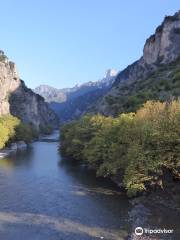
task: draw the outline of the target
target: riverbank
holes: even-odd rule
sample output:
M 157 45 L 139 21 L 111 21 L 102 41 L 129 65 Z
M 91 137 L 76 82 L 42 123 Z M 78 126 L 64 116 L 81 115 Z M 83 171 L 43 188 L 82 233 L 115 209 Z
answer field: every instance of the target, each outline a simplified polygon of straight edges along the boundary
M 178 199 L 174 200 L 173 198 L 173 194 L 169 194 L 169 192 L 163 191 L 165 192 L 152 193 L 146 196 L 137 197 L 131 200 L 130 201 L 132 207 L 128 214 L 129 214 L 129 220 L 132 225 L 132 233 L 129 235 L 128 240 L 157 240 L 161 239 L 165 240 L 175 239 L 179 239 L 180 234 L 179 232 L 179 228 L 176 229 L 172 227 L 174 223 L 170 220 L 169 222 L 169 217 L 172 213 L 175 216 L 174 221 L 180 217 L 180 209 L 179 204 L 180 200 L 180 196 L 179 194 Z M 135 228 L 140 227 L 143 229 L 160 230 L 169 229 L 173 234 L 156 234 L 158 233 L 151 234 L 146 232 L 141 236 L 137 236 L 135 233 Z M 160 217 L 167 219 L 167 223 L 161 226 L 158 226 L 158 218 Z M 153 218 L 157 218 L 157 224 L 150 225 Z M 176 185 L 176 190 L 180 191 L 180 186 Z
M 174 181 L 173 179 L 165 179 L 166 183 L 166 187 L 163 189 L 160 188 L 156 188 L 150 191 L 144 192 L 136 196 L 128 198 L 132 206 L 141 205 L 148 207 L 146 208 L 151 208 L 155 207 L 159 209 L 164 208 L 166 208 L 172 211 L 177 212 L 180 216 L 180 187 L 179 180 Z M 111 181 L 118 187 L 120 192 L 124 194 L 127 193 L 122 181 L 123 177 L 123 176 L 119 171 L 119 174 L 115 176 L 111 177 L 110 176 L 102 177 L 96 177 L 101 179 L 103 178 Z M 79 168 L 86 170 L 84 171 L 92 171 L 94 172 L 94 176 L 96 176 L 96 169 L 86 163 L 82 162 L 82 163 L 74 161 L 73 159 L 68 160 L 76 165 L 78 169 Z M 138 216 L 138 218 L 142 220 L 141 216 Z M 166 182 L 169 181 L 168 183 Z
M 16 153 L 18 151 L 26 150 L 28 145 L 23 141 L 20 141 L 13 143 L 9 146 L 11 147 L 7 147 L 1 150 L 0 151 L 0 159 L 2 159 L 9 156 L 10 155 Z
M 0 150 L 0 159 L 4 158 L 10 155 L 13 151 L 13 150 L 6 148 L 2 150 Z
M 22 151 L 27 149 L 29 143 L 31 143 L 37 141 L 45 140 L 48 141 L 49 136 L 51 136 L 53 134 L 52 131 L 46 134 L 43 134 L 45 133 L 39 135 L 38 138 L 36 135 L 36 138 L 32 139 L 27 143 L 24 141 L 19 141 L 11 143 L 9 147 L 6 147 L 2 149 L 0 149 L 0 159 L 2 159 L 9 156 L 10 155 L 16 153 L 18 151 Z M 57 139 L 59 138 L 55 139 L 49 141 L 55 141 L 56 143 L 59 139 Z M 55 129 L 54 134 L 57 134 L 58 130 L 56 130 Z
M 140 238 L 134 235 L 135 227 L 140 226 L 153 229 L 167 227 L 170 221 L 171 224 L 169 228 L 178 229 L 179 223 L 179 218 L 175 211 L 171 211 L 165 207 L 151 204 L 151 200 L 150 196 L 143 196 L 129 199 L 124 192 L 117 187 L 114 183 L 106 178 L 101 177 L 97 178 L 95 172 L 88 169 L 86 165 L 80 164 L 68 158 L 64 158 L 57 152 L 59 135 L 56 131 L 50 136 L 45 136 L 36 141 L 31 144 L 32 151 L 26 151 L 22 154 L 13 155 L 0 161 L 0 192 L 5 193 L 0 195 L 1 206 L 0 207 L 0 224 L 6 225 L 5 231 L 0 231 L 0 239 L 9 239 L 18 240 L 22 237 L 27 240 L 37 238 L 40 240 L 58 239 L 69 240 L 67 239 L 88 240 L 96 239 L 129 240 L 167 239 L 163 235 L 159 236 L 155 234 L 154 239 L 149 236 L 144 235 Z M 177 236 L 172 239 L 179 239 Z
M 179 178 L 174 179 L 172 174 L 168 170 L 168 172 L 164 170 L 164 174 L 162 180 L 162 186 L 165 186 L 164 187 L 153 185 L 147 185 L 147 191 L 142 192 L 135 196 L 131 197 L 129 197 L 129 199 L 133 206 L 138 205 L 142 205 L 147 207 L 145 208 L 152 208 L 154 207 L 161 210 L 162 209 L 166 208 L 170 211 L 172 211 L 180 216 L 180 184 Z M 120 170 L 115 176 L 106 176 L 103 178 L 109 179 L 118 186 L 119 190 L 124 193 L 126 192 L 125 186 L 123 184 L 123 174 Z M 72 159 L 70 161 L 74 162 L 84 168 L 95 172 L 96 174 L 96 168 L 94 168 L 86 162 L 79 162 Z M 138 218 L 142 220 L 141 216 L 138 216 Z
M 0 192 L 4 192 L 0 196 L 0 225 L 5 227 L 0 233 L 0 239 L 9 239 L 18 240 L 21 238 L 28 240 L 38 238 L 39 240 L 60 239 L 66 240 L 70 239 L 79 240 L 103 239 L 124 240 L 127 235 L 125 227 L 129 205 L 125 196 L 119 195 L 116 191 L 117 188 L 108 181 L 99 181 L 88 171 L 78 168 L 74 165 L 63 163 L 60 155 L 57 150 L 58 144 L 57 140 L 59 136 L 55 133 L 48 137 L 32 143 L 32 151 L 25 151 L 25 154 L 19 154 L 15 157 L 9 157 L 0 161 Z
M 175 100 L 169 103 L 167 102 L 149 101 L 135 113 L 125 113 L 115 118 L 98 115 L 87 115 L 76 121 L 68 123 L 61 128 L 61 133 L 60 138 L 61 142 L 60 147 L 61 151 L 64 155 L 73 158 L 76 162 L 80 161 L 86 163 L 91 167 L 95 168 L 97 176 L 100 176 L 113 178 L 118 185 L 122 185 L 126 190 L 129 197 L 139 196 L 160 190 L 168 189 L 169 184 L 175 183 L 175 181 L 180 181 L 180 153 L 179 148 L 180 100 Z
M 172 214 L 178 218 L 180 217 L 179 205 L 180 199 L 180 193 L 179 195 L 180 185 L 175 183 L 174 189 L 172 185 L 165 189 L 161 190 L 156 190 L 153 192 L 145 193 L 132 198 L 127 198 L 126 200 L 131 207 L 128 213 L 128 221 L 131 225 L 131 229 L 127 237 L 122 239 L 126 240 L 156 240 L 165 239 L 169 240 L 168 236 L 164 235 L 159 236 L 156 234 L 144 234 L 140 237 L 135 235 L 135 229 L 140 226 L 147 229 L 161 229 L 165 228 L 170 229 L 173 227 L 169 223 L 165 224 L 160 224 L 158 219 L 154 224 L 154 218 L 156 219 L 161 218 L 168 221 L 168 216 Z M 120 196 L 126 196 L 126 191 L 122 184 L 117 182 L 114 178 L 106 177 L 96 177 L 96 170 L 84 163 L 77 162 L 72 159 L 64 158 L 64 164 L 73 165 L 76 172 L 81 170 L 85 175 L 89 172 L 92 172 L 95 180 L 99 182 L 106 181 L 112 182 L 116 187 L 117 185 L 117 190 Z M 118 203 L 121 204 L 121 202 Z
M 147 190 L 129 199 L 132 199 L 132 202 L 136 202 L 150 205 L 151 207 L 155 206 L 159 208 L 160 207 L 166 207 L 169 209 L 176 211 L 180 214 L 180 180 L 178 179 L 174 179 L 172 174 L 167 175 L 166 173 L 163 177 L 162 186 L 159 186 L 147 185 Z M 119 173 L 115 176 L 109 178 L 123 191 L 126 191 L 122 181 L 123 179 L 123 175 Z

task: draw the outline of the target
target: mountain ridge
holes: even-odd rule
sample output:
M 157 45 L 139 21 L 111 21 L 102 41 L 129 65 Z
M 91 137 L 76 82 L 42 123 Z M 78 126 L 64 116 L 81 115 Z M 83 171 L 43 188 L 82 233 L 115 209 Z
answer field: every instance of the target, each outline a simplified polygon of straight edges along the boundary
M 180 56 L 180 10 L 172 16 L 166 16 L 161 24 L 155 29 L 155 33 L 146 39 L 143 49 L 143 55 L 136 61 L 128 66 L 123 70 L 113 75 L 112 80 L 109 85 L 106 86 L 106 80 L 109 73 L 111 76 L 111 71 L 106 73 L 105 77 L 99 81 L 86 83 L 79 86 L 77 84 L 74 88 L 66 89 L 62 89 L 61 92 L 63 97 L 59 106 L 57 99 L 49 101 L 51 107 L 65 122 L 79 117 L 85 113 L 92 112 L 98 112 L 104 115 L 110 115 L 115 116 L 123 112 L 135 111 L 140 107 L 148 100 L 156 100 L 165 101 L 171 98 L 180 96 L 179 81 L 178 75 L 179 63 L 178 59 Z M 44 96 L 46 100 L 46 102 L 48 97 Z M 38 93 L 43 96 L 39 91 Z
M 92 89 L 88 89 L 83 92 L 81 91 L 83 90 L 81 89 L 92 87 L 102 88 L 106 86 L 112 85 L 114 78 L 117 74 L 116 70 L 112 69 L 108 69 L 105 74 L 103 78 L 99 80 L 95 81 L 90 81 L 80 84 L 81 85 L 77 84 L 75 86 L 68 88 L 64 88 L 60 89 L 53 87 L 49 85 L 44 84 L 40 85 L 34 89 L 34 92 L 44 97 L 47 103 L 48 102 L 54 102 L 57 100 L 58 94 L 64 94 L 64 96 L 62 96 L 66 99 L 61 99 L 60 97 L 60 102 L 62 101 L 62 102 L 66 101 L 68 97 L 71 98 L 75 97 L 74 96 L 73 93 L 78 91 L 82 92 L 78 94 L 78 96 L 82 95 L 85 93 L 90 91 Z
M 103 78 L 97 81 L 91 81 L 84 83 L 80 85 L 76 85 L 71 88 L 57 89 L 47 85 L 41 85 L 33 90 L 45 98 L 46 102 L 48 102 L 50 106 L 56 113 L 63 122 L 71 120 L 80 116 L 88 110 L 89 106 L 95 102 L 101 97 L 109 90 L 113 83 L 117 74 L 116 70 L 112 69 L 108 69 L 105 74 Z

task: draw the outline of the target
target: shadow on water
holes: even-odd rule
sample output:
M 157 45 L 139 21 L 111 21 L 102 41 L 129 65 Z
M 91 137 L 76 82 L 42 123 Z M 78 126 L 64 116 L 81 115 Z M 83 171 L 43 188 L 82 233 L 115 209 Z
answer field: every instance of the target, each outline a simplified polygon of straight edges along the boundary
M 58 163 L 59 167 L 64 169 L 68 175 L 69 175 L 76 180 L 79 184 L 79 186 L 84 186 L 86 187 L 86 191 L 90 194 L 99 194 L 111 196 L 123 196 L 126 200 L 127 201 L 128 200 L 123 192 L 119 189 L 115 183 L 114 183 L 109 179 L 101 177 L 96 177 L 96 174 L 94 170 L 87 169 L 84 165 L 78 164 L 71 160 L 62 157 Z
M 128 224 L 129 226 L 128 219 L 128 211 L 130 207 L 129 201 L 125 193 L 122 193 L 116 185 L 111 180 L 98 177 L 97 179 L 95 172 L 75 163 L 68 159 L 63 158 L 58 162 L 59 167 L 65 171 L 67 175 L 71 177 L 71 182 L 76 183 L 71 186 L 70 193 L 75 200 L 78 199 L 78 203 L 82 204 L 82 208 L 85 201 L 85 208 L 87 208 L 86 214 L 87 212 L 89 219 L 91 214 L 94 214 L 94 218 L 93 221 L 89 221 L 88 225 L 92 227 L 97 226 L 101 227 L 111 225 L 111 229 L 118 230 L 122 229 L 122 225 L 124 231 L 129 229 Z M 93 206 L 92 201 L 94 204 Z
M 121 208 L 114 205 L 119 206 L 118 201 L 113 200 L 115 196 L 120 197 L 113 186 L 109 190 L 104 181 L 97 180 L 92 173 L 85 170 L 61 163 L 59 163 L 60 156 L 57 150 L 58 144 L 50 138 L 33 143 L 32 148 L 25 152 L 18 153 L 0 161 L 0 193 L 0 210 L 0 239 L 7 240 L 28 240 L 35 239 L 42 240 L 47 240 L 51 239 L 56 240 L 66 240 L 71 239 L 76 240 L 81 240 L 100 239 L 100 237 L 105 237 L 102 239 L 123 239 L 126 234 L 124 230 L 124 219 L 119 217 Z
M 100 178 L 96 178 L 94 171 L 88 170 L 82 166 L 75 163 L 71 160 L 65 158 L 59 161 L 59 166 L 64 168 L 67 173 L 71 175 L 74 179 L 80 183 L 79 190 L 74 191 L 74 195 L 75 194 L 82 197 L 91 196 L 101 200 L 98 203 L 99 207 L 102 208 L 109 209 L 111 214 L 113 214 L 115 219 L 123 217 L 123 229 L 130 233 L 134 231 L 135 227 L 140 226 L 151 229 L 165 229 L 174 229 L 174 232 L 172 236 L 167 234 L 161 234 L 154 236 L 156 240 L 161 239 L 175 239 L 179 240 L 180 235 L 179 222 L 179 214 L 165 207 L 161 206 L 161 208 L 155 207 L 150 203 L 151 199 L 147 197 L 147 202 L 141 203 L 138 198 L 133 200 L 137 200 L 137 204 L 131 205 L 125 194 L 121 192 L 117 186 L 113 184 L 111 180 Z M 142 239 L 150 239 L 147 235 Z M 133 214 L 133 223 L 131 220 Z

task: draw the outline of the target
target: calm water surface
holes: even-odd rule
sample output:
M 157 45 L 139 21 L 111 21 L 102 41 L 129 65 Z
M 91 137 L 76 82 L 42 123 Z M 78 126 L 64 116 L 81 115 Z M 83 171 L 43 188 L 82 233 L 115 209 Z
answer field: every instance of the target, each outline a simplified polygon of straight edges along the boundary
M 31 148 L 26 152 L 0 160 L 0 240 L 77 240 L 104 239 L 126 239 L 127 234 L 131 231 L 131 223 L 129 220 L 128 212 L 132 212 L 132 207 L 126 197 L 109 181 L 100 179 L 96 179 L 93 173 L 69 163 L 63 160 L 58 152 L 58 142 L 52 141 L 58 139 L 58 133 L 55 133 L 46 139 L 33 143 Z M 160 214 L 157 209 L 154 209 L 153 216 L 148 218 L 149 224 L 156 226 L 172 226 L 172 220 L 175 228 L 179 223 L 176 215 L 164 212 Z

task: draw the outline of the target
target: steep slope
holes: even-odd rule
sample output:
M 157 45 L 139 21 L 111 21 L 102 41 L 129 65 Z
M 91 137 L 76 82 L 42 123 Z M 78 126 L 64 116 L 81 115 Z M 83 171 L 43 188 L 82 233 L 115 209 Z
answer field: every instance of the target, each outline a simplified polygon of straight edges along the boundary
M 54 127 L 58 127 L 58 121 L 56 116 L 54 112 L 49 108 L 48 104 L 44 102 L 44 99 L 40 96 L 36 94 L 30 89 L 27 88 L 22 80 L 21 81 L 17 72 L 16 67 L 14 63 L 8 60 L 3 51 L 0 51 L 0 115 L 11 114 L 19 118 L 24 122 L 29 124 L 39 130 L 46 128 L 49 126 Z
M 110 69 L 108 70 L 107 70 L 104 77 L 98 81 L 94 82 L 88 82 L 81 85 L 80 86 L 76 85 L 76 86 L 72 88 L 62 89 L 56 89 L 52 87 L 44 85 L 42 86 L 37 87 L 34 91 L 44 97 L 47 102 L 48 102 L 50 106 L 56 113 L 59 117 L 62 122 L 71 120 L 77 118 L 83 114 L 85 112 L 96 102 L 107 93 L 107 92 L 111 87 L 114 81 L 117 74 L 117 73 L 114 69 Z
M 155 34 L 154 34 L 148 38 L 145 44 L 142 57 L 137 61 L 129 66 L 124 70 L 119 73 L 111 89 L 105 97 L 98 104 L 96 110 L 106 115 L 115 115 L 123 111 L 130 111 L 135 110 L 145 101 L 149 99 L 160 99 L 165 100 L 172 96 L 179 96 L 179 92 L 174 90 L 180 80 L 177 76 L 179 76 L 179 65 L 178 58 L 180 55 L 180 10 L 173 16 L 166 16 L 162 24 L 156 29 Z M 174 84 L 172 78 L 176 77 L 176 79 Z M 168 88 L 167 83 L 172 90 Z M 161 85 L 160 88 L 156 85 Z
M 120 113 L 125 112 L 133 112 L 140 108 L 146 101 L 151 100 L 157 100 L 164 101 L 176 98 L 180 96 L 180 59 L 178 58 L 177 60 L 167 65 L 163 65 L 158 67 L 154 72 L 150 74 L 146 77 L 134 82 L 130 84 L 125 84 L 115 87 L 115 89 L 119 93 L 114 95 L 114 89 L 111 90 L 105 98 L 105 104 L 106 109 L 105 113 L 108 115 L 111 114 L 116 116 Z

